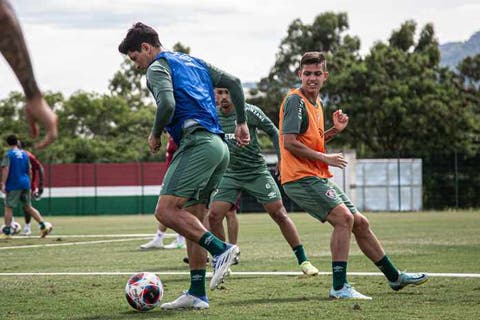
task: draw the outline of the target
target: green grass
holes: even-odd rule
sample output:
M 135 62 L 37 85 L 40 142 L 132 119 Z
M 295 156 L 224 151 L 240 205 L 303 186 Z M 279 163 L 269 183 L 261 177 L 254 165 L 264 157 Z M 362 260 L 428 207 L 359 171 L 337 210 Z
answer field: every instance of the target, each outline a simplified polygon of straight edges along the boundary
M 399 292 L 392 292 L 383 276 L 350 276 L 349 281 L 361 292 L 373 297 L 373 301 L 329 301 L 327 297 L 331 282 L 331 274 L 310 278 L 302 276 L 231 276 L 220 290 L 209 292 L 210 309 L 199 311 L 163 311 L 158 308 L 146 313 L 139 313 L 128 307 L 123 291 L 128 275 L 80 276 L 6 276 L 1 273 L 28 272 L 126 272 L 147 271 L 156 272 L 181 271 L 188 272 L 187 266 L 181 260 L 186 252 L 179 250 L 138 251 L 138 247 L 145 239 L 136 239 L 130 241 L 80 245 L 0 250 L 0 319 L 278 319 L 480 319 L 480 278 L 433 277 L 423 286 L 406 288 Z M 377 213 L 367 214 L 372 226 L 394 263 L 402 270 L 438 273 L 480 273 L 480 211 L 451 211 L 445 212 L 402 213 Z M 240 233 L 241 263 L 232 271 L 299 271 L 293 254 L 276 226 L 266 214 L 244 214 L 240 217 Z M 55 235 L 153 233 L 156 226 L 152 215 L 138 216 L 53 217 L 49 219 L 55 226 L 54 233 L 47 238 L 14 239 L 0 242 L 0 248 L 23 245 L 58 244 L 113 239 L 109 238 L 62 238 Z M 322 271 L 331 271 L 329 244 L 331 226 L 318 222 L 306 214 L 290 214 L 297 226 L 310 259 Z M 174 299 L 189 286 L 189 277 L 185 275 L 161 275 L 165 287 L 164 302 Z M 363 272 L 378 272 L 377 268 L 363 256 L 353 240 L 348 271 Z

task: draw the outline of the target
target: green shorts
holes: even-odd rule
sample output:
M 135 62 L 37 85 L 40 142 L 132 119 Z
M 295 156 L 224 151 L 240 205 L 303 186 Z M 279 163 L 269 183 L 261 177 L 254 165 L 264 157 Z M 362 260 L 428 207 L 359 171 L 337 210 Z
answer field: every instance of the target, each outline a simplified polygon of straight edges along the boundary
M 31 206 L 31 190 L 29 189 L 25 189 L 23 190 L 13 190 L 6 193 L 5 202 L 5 206 L 7 207 L 16 208 L 20 202 L 23 206 Z
M 259 203 L 263 204 L 275 201 L 281 199 L 281 193 L 275 181 L 266 167 L 263 172 L 261 171 L 253 175 L 246 176 L 244 175 L 224 175 L 218 187 L 218 192 L 213 196 L 213 201 L 223 201 L 235 204 L 240 193 L 247 193 L 255 197 Z
M 353 215 L 358 211 L 346 194 L 332 181 L 328 179 L 315 177 L 307 177 L 296 181 L 284 184 L 283 187 L 288 197 L 294 201 L 303 209 L 312 216 L 320 221 L 325 222 L 330 211 L 340 204 L 344 203 Z
M 226 144 L 219 135 L 211 133 L 202 128 L 198 128 L 186 132 L 183 136 L 178 149 L 175 153 L 165 175 L 160 195 L 172 195 L 188 199 L 185 208 L 197 204 L 204 204 L 208 205 L 212 192 L 215 191 L 229 163 L 229 152 Z

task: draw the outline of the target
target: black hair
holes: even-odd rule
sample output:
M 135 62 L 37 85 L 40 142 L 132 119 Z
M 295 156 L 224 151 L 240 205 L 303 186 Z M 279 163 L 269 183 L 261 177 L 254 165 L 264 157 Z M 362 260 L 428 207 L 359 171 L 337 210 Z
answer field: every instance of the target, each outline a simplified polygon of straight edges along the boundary
M 127 54 L 128 52 L 139 51 L 142 43 L 148 43 L 153 46 L 158 48 L 162 45 L 159 40 L 158 33 L 151 27 L 140 22 L 137 22 L 129 29 L 125 38 L 120 44 L 118 48 L 119 52 L 123 54 Z
M 12 134 L 12 135 L 7 136 L 6 141 L 9 147 L 10 146 L 17 146 L 18 142 L 18 140 L 16 136 Z
M 324 53 L 319 51 L 309 51 L 311 52 L 306 52 L 302 57 L 300 63 L 300 67 L 301 69 L 304 65 L 315 64 L 323 64 L 323 70 L 326 71 L 327 67 L 326 62 L 326 58 Z

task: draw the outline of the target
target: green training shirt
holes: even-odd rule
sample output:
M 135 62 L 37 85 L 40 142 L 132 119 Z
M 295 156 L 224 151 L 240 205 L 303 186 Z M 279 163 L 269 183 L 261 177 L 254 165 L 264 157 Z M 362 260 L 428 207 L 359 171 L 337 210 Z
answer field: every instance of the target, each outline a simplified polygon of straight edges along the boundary
M 230 115 L 225 115 L 217 105 L 217 114 L 225 136 L 230 153 L 230 163 L 224 175 L 255 175 L 259 172 L 265 171 L 266 163 L 262 155 L 260 146 L 258 141 L 257 130 L 258 128 L 269 135 L 278 154 L 278 130 L 272 122 L 259 107 L 249 104 L 245 104 L 246 117 L 251 139 L 249 145 L 242 147 L 237 146 L 234 133 L 236 126 L 236 114 L 235 109 Z

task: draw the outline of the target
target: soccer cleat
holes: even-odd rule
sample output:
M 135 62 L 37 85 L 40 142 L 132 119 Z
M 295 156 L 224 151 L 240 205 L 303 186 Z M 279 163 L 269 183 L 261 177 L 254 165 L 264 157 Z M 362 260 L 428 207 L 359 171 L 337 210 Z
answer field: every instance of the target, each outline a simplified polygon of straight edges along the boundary
M 408 285 L 412 285 L 416 286 L 420 285 L 424 283 L 429 279 L 427 274 L 421 273 L 408 273 L 400 272 L 397 281 L 393 282 L 389 281 L 389 285 L 393 290 L 398 291 Z
M 171 302 L 165 303 L 161 305 L 161 309 L 167 310 L 184 309 L 208 309 L 209 305 L 207 297 L 205 295 L 204 299 L 191 295 L 188 291 L 184 291 L 182 295 L 175 300 Z
M 180 243 L 176 241 L 178 240 L 174 240 L 174 241 L 167 245 L 163 246 L 166 249 L 184 249 L 186 248 L 186 244 L 184 243 Z
M 231 265 L 233 265 L 237 258 L 240 253 L 238 246 L 234 245 L 230 245 L 226 251 L 219 255 L 213 258 L 213 273 L 212 278 L 210 282 L 210 289 L 213 290 L 217 288 L 220 283 L 222 283 Z
M 357 291 L 347 283 L 345 283 L 343 287 L 339 290 L 336 290 L 332 287 L 329 293 L 329 298 L 332 299 L 345 299 L 364 300 L 372 300 L 372 298 L 368 296 L 362 294 Z
M 43 238 L 47 236 L 52 230 L 53 229 L 53 225 L 52 224 L 48 222 L 44 222 L 44 228 L 41 228 L 40 230 L 40 234 L 41 238 Z
M 302 270 L 302 271 L 305 275 L 314 276 L 318 275 L 319 274 L 319 270 L 314 266 L 312 265 L 310 261 L 306 260 L 308 261 L 304 261 L 300 266 Z
M 24 236 L 30 236 L 31 234 L 31 230 L 30 225 L 28 225 L 26 224 L 24 228 L 24 233 L 23 231 Z
M 160 238 L 156 237 L 154 239 L 140 246 L 140 249 L 144 250 L 153 249 L 160 249 L 164 248 L 163 239 L 164 238 Z

